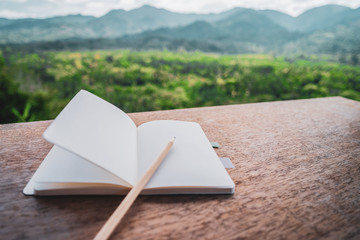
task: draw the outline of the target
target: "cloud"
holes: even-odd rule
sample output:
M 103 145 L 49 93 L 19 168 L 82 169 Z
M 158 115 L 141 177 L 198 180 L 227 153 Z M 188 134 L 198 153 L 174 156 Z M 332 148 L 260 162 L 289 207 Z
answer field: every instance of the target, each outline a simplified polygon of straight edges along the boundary
M 140 7 L 146 4 L 151 5 L 156 7 L 156 2 L 158 1 L 140 0 L 123 0 L 119 0 L 116 5 L 115 5 L 117 9 L 131 10 L 132 9 Z M 170 3 L 177 2 L 175 1 L 174 1 Z
M 88 8 L 103 8 L 105 6 L 103 2 L 89 2 L 84 5 Z
M 171 0 L 173 1 L 165 0 L 89 0 L 0 0 L 0 17 L 13 18 L 34 17 L 41 18 L 59 15 L 75 14 L 79 13 L 85 15 L 101 16 L 113 9 L 119 9 L 130 10 L 146 4 L 176 12 L 189 13 L 216 13 L 228 10 L 235 7 L 241 7 L 259 9 L 271 9 L 284 12 L 294 16 L 298 15 L 311 8 L 328 4 L 335 4 L 347 6 L 355 8 L 360 6 L 360 0 L 354 0 L 350 1 L 346 0 L 275 0 L 243 0 L 241 1 L 233 0 Z
M 11 19 L 16 18 L 24 18 L 29 17 L 29 15 L 25 13 L 16 11 L 8 10 L 0 10 L 0 16 L 2 17 Z
M 11 0 L 14 2 L 20 3 L 24 3 L 28 1 L 26 0 Z
M 191 12 L 196 13 L 216 13 L 228 10 L 235 7 L 241 7 L 257 9 L 271 9 L 281 11 L 294 16 L 298 15 L 307 10 L 311 8 L 328 4 L 335 4 L 347 6 L 354 8 L 360 6 L 360 0 L 354 0 L 350 1 L 346 0 L 319 0 L 315 1 L 311 0 L 275 0 L 277 1 L 269 0 L 244 0 L 240 1 L 232 0 L 186 0 L 175 0 L 171 1 L 165 0 L 154 0 L 152 1 L 139 1 L 142 2 L 149 3 L 154 6 L 177 12 L 182 12 L 187 13 Z M 127 9 L 132 9 L 128 7 Z

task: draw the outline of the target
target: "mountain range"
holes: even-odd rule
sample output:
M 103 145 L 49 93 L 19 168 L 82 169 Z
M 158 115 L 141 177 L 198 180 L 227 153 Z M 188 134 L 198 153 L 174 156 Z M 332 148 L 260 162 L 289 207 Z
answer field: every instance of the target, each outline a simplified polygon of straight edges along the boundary
M 216 14 L 189 14 L 177 13 L 147 5 L 130 11 L 120 10 L 113 10 L 101 17 L 74 15 L 62 16 L 43 19 L 10 19 L 0 18 L 0 44 L 20 47 L 50 49 L 65 49 L 84 48 L 88 49 L 103 48 L 161 49 L 177 50 L 182 49 L 193 51 L 198 50 L 210 52 L 233 53 L 252 53 L 256 52 L 275 53 L 360 53 L 360 8 L 354 9 L 337 5 L 327 5 L 311 9 L 296 17 L 274 10 L 256 10 L 244 8 L 235 8 L 228 11 Z

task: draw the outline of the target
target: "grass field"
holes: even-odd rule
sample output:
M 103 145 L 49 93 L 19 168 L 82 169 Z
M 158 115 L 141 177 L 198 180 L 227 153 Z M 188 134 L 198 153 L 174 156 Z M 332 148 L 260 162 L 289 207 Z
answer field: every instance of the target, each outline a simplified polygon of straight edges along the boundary
M 44 52 L 37 54 L 24 54 L 13 52 L 0 55 L 0 123 L 50 119 L 54 118 L 74 95 L 82 88 L 92 92 L 128 112 L 182 108 L 242 103 L 332 96 L 342 96 L 360 101 L 360 67 L 340 64 L 324 57 L 320 58 L 316 56 L 295 58 L 275 57 L 268 55 L 219 55 L 196 52 L 191 53 L 185 52 L 152 51 L 144 52 L 135 52 L 124 50 L 106 51 L 58 52 Z

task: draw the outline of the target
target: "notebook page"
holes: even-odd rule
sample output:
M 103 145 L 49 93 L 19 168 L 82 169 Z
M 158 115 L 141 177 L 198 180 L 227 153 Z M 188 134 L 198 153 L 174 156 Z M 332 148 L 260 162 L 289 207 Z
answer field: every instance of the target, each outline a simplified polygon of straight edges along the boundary
M 160 121 L 155 121 L 143 124 L 138 127 L 138 153 L 139 163 L 138 167 L 139 171 L 138 177 L 142 176 L 170 139 L 175 136 L 176 138 L 174 145 L 156 172 L 145 188 L 174 187 L 212 187 L 216 188 L 227 187 L 233 187 L 234 184 L 219 159 L 199 124 L 192 122 L 165 120 Z
M 43 134 L 44 138 L 60 147 L 73 153 L 116 175 L 132 185 L 137 181 L 137 162 L 136 127 L 133 121 L 122 111 L 113 105 L 86 91 L 81 90 L 70 102 L 57 117 L 54 121 Z
M 38 183 L 53 183 L 72 183 L 77 184 L 92 183 L 101 183 L 118 185 L 128 187 L 132 187 L 128 185 L 120 178 L 86 160 L 61 148 L 54 145 L 36 172 L 35 178 L 35 189 Z

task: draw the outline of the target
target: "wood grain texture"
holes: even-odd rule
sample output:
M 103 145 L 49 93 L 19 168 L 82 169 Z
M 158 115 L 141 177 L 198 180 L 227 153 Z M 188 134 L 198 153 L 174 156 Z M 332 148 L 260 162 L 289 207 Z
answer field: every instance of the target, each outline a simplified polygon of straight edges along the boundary
M 360 103 L 339 97 L 329 98 L 224 106 L 138 113 L 129 114 L 137 125 L 151 120 L 162 119 L 186 120 L 199 122 L 210 140 L 219 142 L 220 146 L 216 151 L 220 157 L 229 157 L 236 167 L 228 171 L 236 185 L 235 195 L 139 196 L 110 239 L 322 239 L 360 239 Z M 0 189 L 2 195 L 0 199 L 0 239 L 88 239 L 94 236 L 122 200 L 122 196 L 28 197 L 23 195 L 22 190 L 52 146 L 42 139 L 41 135 L 51 121 L 0 125 Z

